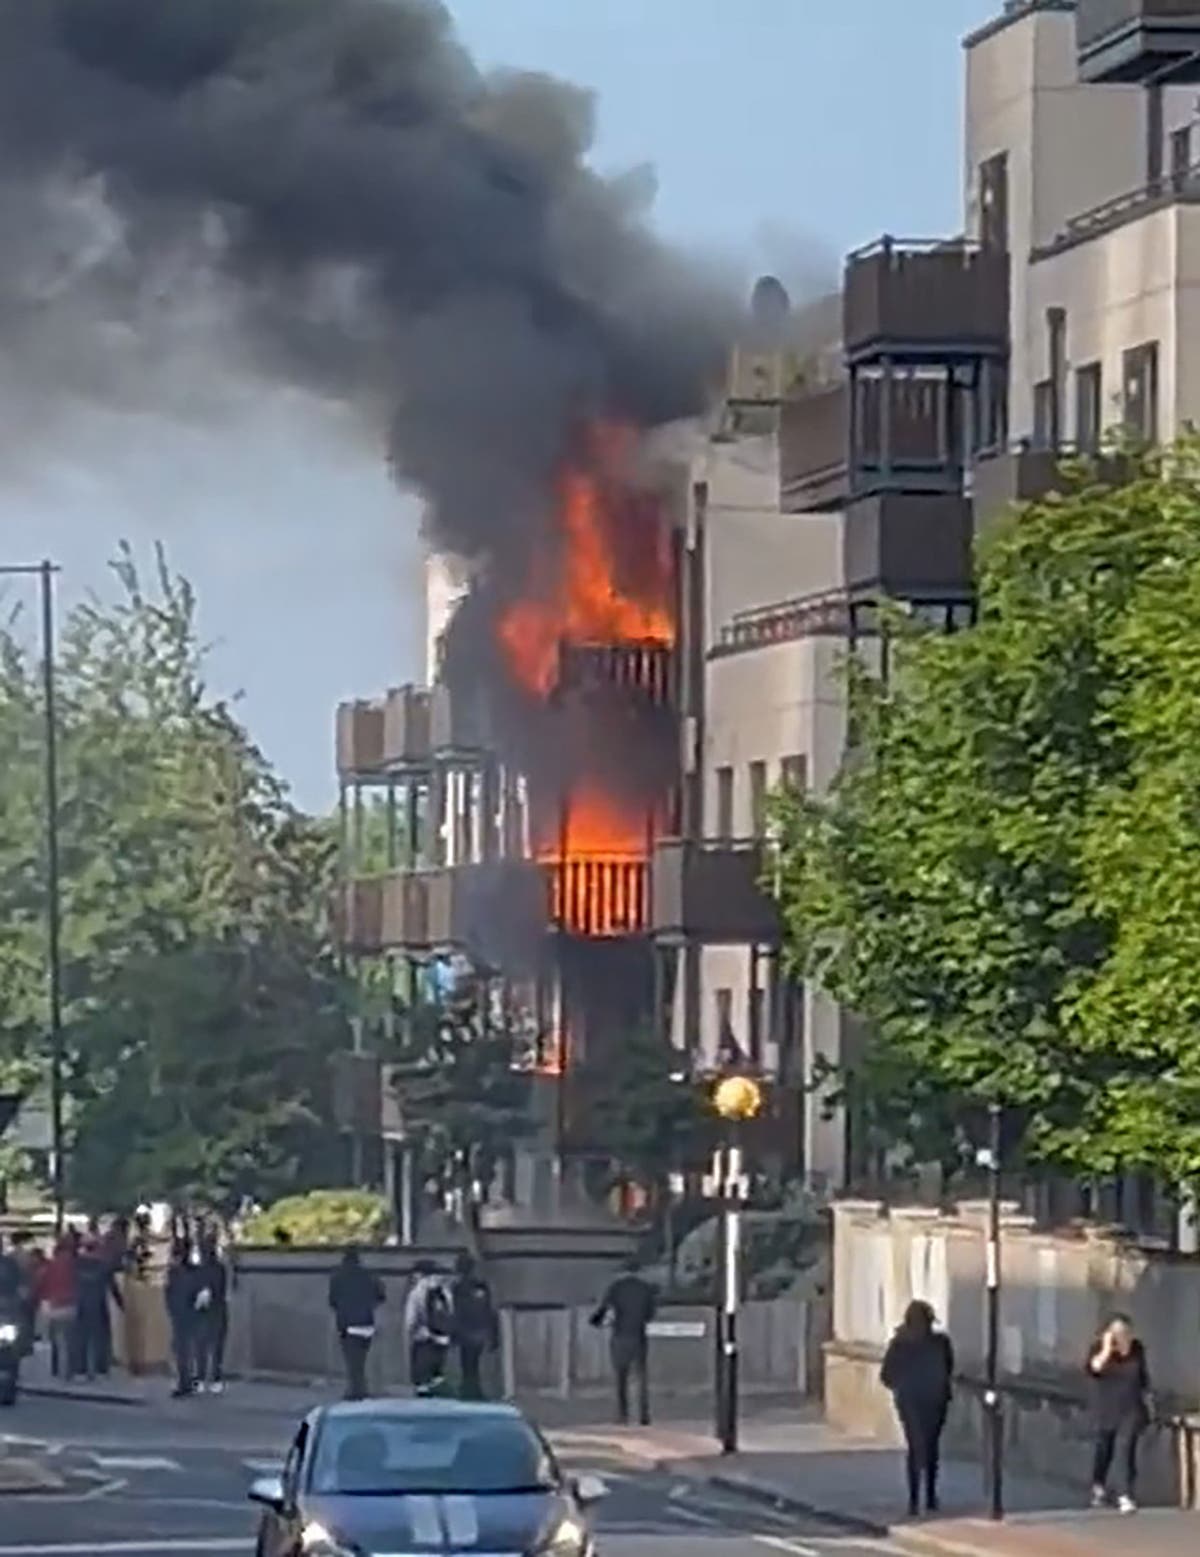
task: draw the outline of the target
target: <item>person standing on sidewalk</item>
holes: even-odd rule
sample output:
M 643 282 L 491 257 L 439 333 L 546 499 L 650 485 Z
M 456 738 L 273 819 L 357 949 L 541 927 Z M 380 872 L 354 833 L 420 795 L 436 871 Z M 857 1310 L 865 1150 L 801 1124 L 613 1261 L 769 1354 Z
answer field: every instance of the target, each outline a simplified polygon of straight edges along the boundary
M 122 1309 L 123 1303 L 111 1266 L 106 1259 L 98 1234 L 87 1234 L 80 1246 L 76 1262 L 78 1294 L 77 1328 L 78 1336 L 78 1359 L 81 1370 L 90 1382 L 97 1376 L 105 1377 L 110 1372 L 112 1357 L 112 1334 L 110 1300 Z
M 410 1380 L 417 1395 L 433 1395 L 441 1393 L 444 1387 L 447 1363 L 454 1330 L 454 1313 L 452 1300 L 443 1277 L 432 1260 L 424 1258 L 417 1261 L 414 1270 L 415 1280 L 405 1302 L 404 1324 L 409 1354 Z
M 909 1304 L 903 1320 L 889 1344 L 881 1367 L 881 1381 L 892 1394 L 905 1439 L 909 1515 L 914 1517 L 920 1513 L 920 1496 L 923 1487 L 927 1512 L 939 1511 L 938 1482 L 940 1459 L 940 1443 L 951 1399 L 955 1359 L 950 1337 L 936 1327 L 934 1311 L 928 1303 L 918 1300 Z
M 177 1371 L 176 1386 L 173 1393 L 175 1398 L 184 1398 L 195 1393 L 195 1353 L 198 1317 L 195 1305 L 199 1290 L 191 1242 L 185 1237 L 179 1237 L 174 1242 L 167 1274 L 165 1297 L 172 1338 L 172 1349 Z
M 1112 1317 L 1092 1347 L 1086 1362 L 1091 1391 L 1095 1434 L 1092 1503 L 1097 1508 L 1109 1503 L 1109 1480 L 1113 1465 L 1117 1461 L 1120 1490 L 1116 1504 L 1122 1513 L 1135 1513 L 1139 1442 L 1150 1421 L 1150 1378 L 1145 1348 L 1135 1334 L 1130 1318 L 1122 1313 Z
M 203 1237 L 197 1269 L 197 1388 L 219 1394 L 224 1390 L 223 1364 L 228 1328 L 228 1270 L 221 1256 L 216 1234 L 210 1230 Z
M 70 1380 L 76 1372 L 76 1322 L 78 1302 L 78 1289 L 75 1240 L 70 1233 L 58 1240 L 51 1258 L 45 1264 L 38 1278 L 36 1295 L 39 1307 L 44 1315 L 47 1335 L 50 1342 L 52 1372 L 59 1380 Z
M 472 1255 L 464 1250 L 457 1256 L 455 1277 L 451 1289 L 454 1338 L 459 1357 L 460 1393 L 462 1400 L 482 1400 L 484 1396 L 481 1373 L 482 1355 L 498 1348 L 499 1327 L 490 1287 L 480 1272 Z
M 625 1425 L 629 1418 L 629 1386 L 631 1374 L 636 1374 L 638 1385 L 639 1421 L 644 1427 L 650 1424 L 648 1369 L 648 1327 L 657 1312 L 657 1295 L 654 1287 L 641 1276 L 636 1258 L 630 1258 L 623 1273 L 612 1282 L 591 1317 L 591 1325 L 601 1328 L 610 1315 L 612 1319 L 611 1355 L 616 1387 L 618 1423 Z
M 385 1302 L 385 1292 L 381 1280 L 363 1267 L 359 1250 L 355 1245 L 346 1248 L 340 1263 L 330 1279 L 328 1301 L 333 1312 L 346 1367 L 346 1400 L 363 1400 L 367 1394 L 367 1363 L 376 1328 L 376 1311 Z

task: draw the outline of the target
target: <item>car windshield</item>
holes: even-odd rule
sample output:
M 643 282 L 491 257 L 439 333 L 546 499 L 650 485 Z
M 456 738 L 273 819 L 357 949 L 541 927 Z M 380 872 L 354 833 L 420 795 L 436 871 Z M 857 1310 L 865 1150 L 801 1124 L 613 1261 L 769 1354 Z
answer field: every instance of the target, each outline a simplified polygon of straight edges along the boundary
M 333 1415 L 322 1424 L 313 1465 L 310 1488 L 317 1494 L 431 1494 L 454 1493 L 499 1494 L 552 1489 L 557 1481 L 554 1462 L 539 1436 L 520 1418 L 454 1416 L 448 1413 L 410 1418 L 393 1415 L 356 1413 L 341 1417 Z

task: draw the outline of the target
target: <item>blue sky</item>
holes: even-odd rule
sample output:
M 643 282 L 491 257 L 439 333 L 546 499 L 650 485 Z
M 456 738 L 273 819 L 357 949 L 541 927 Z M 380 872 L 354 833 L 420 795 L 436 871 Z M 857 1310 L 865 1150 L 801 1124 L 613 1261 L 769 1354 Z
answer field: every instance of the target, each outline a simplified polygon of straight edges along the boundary
M 999 11 L 1002 0 L 526 0 L 449 0 L 462 36 L 482 65 L 541 69 L 571 79 L 596 93 L 596 165 L 609 172 L 651 163 L 657 175 L 656 225 L 670 238 L 731 259 L 747 274 L 770 268 L 799 283 L 836 272 L 837 255 L 885 231 L 917 237 L 953 232 L 960 222 L 962 35 Z M 149 559 L 156 538 L 196 586 L 217 689 L 242 695 L 241 715 L 306 806 L 323 807 L 333 800 L 332 719 L 337 699 L 373 693 L 421 673 L 418 604 L 421 591 L 413 505 L 394 493 L 370 441 L 282 396 L 247 406 L 219 426 L 195 427 L 129 419 L 77 428 L 59 442 L 55 459 L 8 466 L 0 501 L 0 547 L 7 562 L 51 553 L 62 563 L 68 595 L 103 584 L 105 559 L 125 536 Z

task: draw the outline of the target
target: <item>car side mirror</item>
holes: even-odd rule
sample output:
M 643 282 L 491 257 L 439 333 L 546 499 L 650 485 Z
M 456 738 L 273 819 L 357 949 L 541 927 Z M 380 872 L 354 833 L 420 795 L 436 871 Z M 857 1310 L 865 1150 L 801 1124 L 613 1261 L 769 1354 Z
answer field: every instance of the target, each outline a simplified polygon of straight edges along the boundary
M 251 1485 L 248 1492 L 249 1500 L 279 1514 L 284 1512 L 286 1505 L 286 1497 L 282 1479 L 278 1475 L 256 1479 Z
M 575 1498 L 581 1507 L 587 1507 L 600 1502 L 609 1495 L 609 1488 L 601 1478 L 585 1474 L 575 1480 L 573 1486 Z

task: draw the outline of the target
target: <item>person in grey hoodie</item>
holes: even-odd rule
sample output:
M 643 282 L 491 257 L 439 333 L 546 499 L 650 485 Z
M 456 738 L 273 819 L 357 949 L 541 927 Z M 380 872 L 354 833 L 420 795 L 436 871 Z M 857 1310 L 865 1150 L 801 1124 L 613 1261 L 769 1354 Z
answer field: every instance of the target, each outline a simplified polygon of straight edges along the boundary
M 447 1363 L 454 1332 L 453 1303 L 445 1282 L 433 1261 L 423 1257 L 417 1262 L 414 1272 L 415 1278 L 405 1304 L 404 1322 L 409 1351 L 410 1377 L 415 1392 L 421 1396 L 440 1393 L 445 1383 Z

